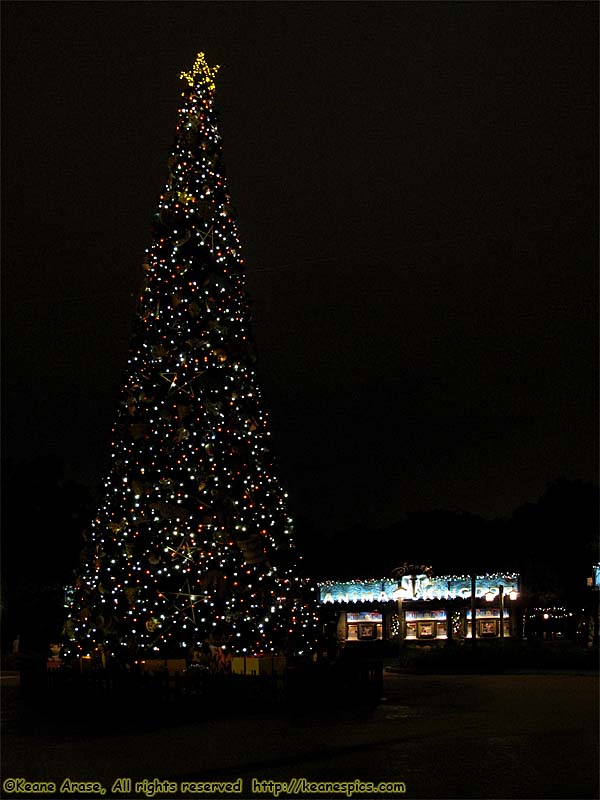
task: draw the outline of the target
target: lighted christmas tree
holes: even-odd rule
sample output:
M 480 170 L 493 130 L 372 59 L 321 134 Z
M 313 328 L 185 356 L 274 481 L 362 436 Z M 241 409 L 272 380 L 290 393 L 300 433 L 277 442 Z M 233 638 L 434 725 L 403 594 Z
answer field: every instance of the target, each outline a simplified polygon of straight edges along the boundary
M 200 53 L 191 71 L 180 75 L 190 87 L 183 93 L 174 146 L 168 161 L 168 180 L 161 195 L 144 264 L 145 276 L 139 299 L 125 385 L 113 434 L 111 469 L 105 483 L 104 500 L 89 530 L 65 628 L 70 652 L 85 655 L 100 651 L 127 657 L 181 655 L 206 640 L 228 648 L 233 655 L 310 651 L 314 638 L 314 611 L 306 583 L 297 572 L 298 559 L 284 491 L 277 477 L 270 451 L 267 420 L 255 374 L 255 351 L 239 241 L 224 170 L 218 117 L 214 104 L 216 67 L 209 67 Z

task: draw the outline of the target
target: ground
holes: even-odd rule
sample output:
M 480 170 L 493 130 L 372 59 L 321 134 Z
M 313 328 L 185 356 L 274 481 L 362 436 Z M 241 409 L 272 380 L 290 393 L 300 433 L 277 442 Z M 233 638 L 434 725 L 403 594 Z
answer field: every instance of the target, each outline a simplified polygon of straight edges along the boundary
M 137 730 L 103 730 L 100 736 L 92 718 L 84 729 L 70 730 L 57 720 L 24 726 L 16 719 L 17 707 L 12 701 L 15 679 L 5 675 L 2 768 L 3 798 L 19 796 L 7 791 L 6 778 L 24 777 L 31 781 L 97 780 L 109 789 L 117 777 L 168 779 L 172 782 L 243 779 L 242 797 L 273 796 L 252 794 L 251 779 L 288 781 L 295 777 L 319 781 L 403 781 L 406 786 L 405 798 L 466 799 L 598 798 L 598 676 L 588 673 L 545 673 L 486 675 L 411 675 L 385 671 L 382 701 L 371 711 L 349 703 L 345 709 L 326 712 L 297 710 L 293 715 L 266 713 L 159 726 L 145 726 Z M 178 793 L 158 794 L 154 797 L 179 797 Z M 105 797 L 125 797 L 108 791 Z

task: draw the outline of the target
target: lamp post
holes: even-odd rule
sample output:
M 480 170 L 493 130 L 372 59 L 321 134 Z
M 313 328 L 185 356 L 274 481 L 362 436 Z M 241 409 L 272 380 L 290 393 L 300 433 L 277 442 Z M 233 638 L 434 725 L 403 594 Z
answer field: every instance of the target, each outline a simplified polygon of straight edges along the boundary
M 503 592 L 504 588 L 503 585 L 499 585 L 497 594 L 491 589 L 486 593 L 485 598 L 488 602 L 493 602 L 497 595 L 500 599 L 500 624 L 499 635 L 502 640 L 504 634 L 503 629 L 503 599 L 504 595 Z
M 510 615 L 510 635 L 518 640 L 522 640 L 522 623 L 520 607 L 515 602 L 519 597 L 519 591 L 514 589 L 509 592 L 508 598 L 512 601 Z
M 502 643 L 503 643 L 505 636 L 504 621 L 505 599 L 504 585 L 500 584 L 498 587 L 498 594 L 500 606 L 500 620 L 499 637 Z M 508 594 L 508 598 L 513 601 L 517 599 L 519 593 L 513 589 Z M 486 595 L 486 599 L 490 602 L 495 599 L 496 595 L 493 591 L 489 591 Z

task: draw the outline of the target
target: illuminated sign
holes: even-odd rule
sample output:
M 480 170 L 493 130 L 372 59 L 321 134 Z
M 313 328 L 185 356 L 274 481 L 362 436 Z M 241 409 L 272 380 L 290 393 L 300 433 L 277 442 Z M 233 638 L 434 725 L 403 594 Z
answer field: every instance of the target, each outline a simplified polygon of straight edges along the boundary
M 500 618 L 500 608 L 476 608 L 476 619 L 485 618 Z M 505 607 L 503 610 L 503 617 L 508 619 L 510 615 L 508 610 Z M 470 608 L 466 613 L 466 620 L 472 620 L 472 614 Z
M 407 610 L 405 613 L 405 617 L 406 621 L 427 620 L 446 620 L 446 614 L 445 610 L 437 609 L 432 609 L 430 610 Z
M 396 601 L 399 586 L 397 581 L 389 579 L 339 582 L 324 582 L 319 584 L 319 599 L 321 603 L 354 603 L 358 602 L 383 603 Z M 424 575 L 412 576 L 406 575 L 401 578 L 402 599 L 406 601 L 421 600 L 442 600 L 471 597 L 471 578 L 467 576 L 452 576 L 428 577 Z M 494 574 L 476 577 L 476 598 L 483 598 L 490 593 L 496 599 L 499 595 L 502 586 L 505 600 L 511 592 L 518 592 L 518 574 Z
M 382 580 L 374 580 L 343 582 L 330 582 L 319 584 L 319 598 L 321 603 L 378 602 L 389 602 L 393 600 L 393 594 L 396 590 L 398 585 L 396 581 L 386 579 Z
M 382 622 L 382 618 L 383 616 L 381 612 L 347 612 L 347 622 Z

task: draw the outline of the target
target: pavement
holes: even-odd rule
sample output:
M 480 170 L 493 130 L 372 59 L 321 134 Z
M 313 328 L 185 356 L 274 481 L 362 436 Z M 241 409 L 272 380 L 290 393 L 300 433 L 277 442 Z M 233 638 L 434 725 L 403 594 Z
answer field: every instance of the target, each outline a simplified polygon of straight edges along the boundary
M 3 675 L 2 797 L 98 797 L 98 793 L 57 792 L 64 779 L 101 782 L 105 798 L 152 797 L 184 798 L 220 797 L 218 790 L 210 794 L 181 789 L 183 782 L 242 781 L 241 797 L 332 797 L 347 797 L 352 787 L 311 786 L 297 782 L 286 787 L 252 781 L 289 782 L 296 777 L 315 782 L 370 782 L 376 786 L 363 797 L 509 800 L 598 798 L 598 675 L 588 674 L 414 675 L 385 672 L 382 702 L 370 709 L 351 696 L 343 709 L 297 709 L 294 714 L 269 711 L 193 720 L 164 727 L 145 724 L 123 731 L 116 718 L 114 728 L 98 727 L 93 716 L 74 728 L 61 724 L 59 708 L 55 720 L 21 720 L 16 676 Z M 11 779 L 56 782 L 57 791 L 20 793 Z M 118 778 L 131 778 L 132 791 L 126 793 L 127 783 L 110 791 Z M 147 780 L 144 790 L 135 794 L 135 782 Z M 390 792 L 385 782 L 404 783 Z M 356 783 L 354 796 L 359 796 L 362 787 Z

